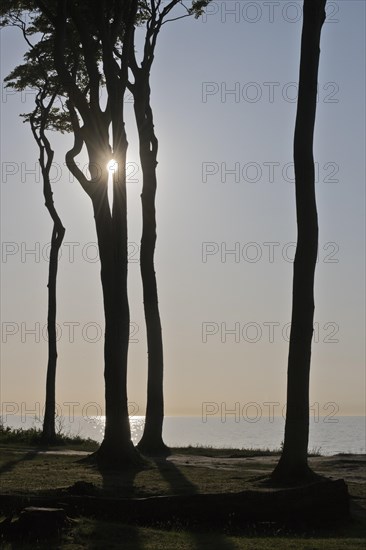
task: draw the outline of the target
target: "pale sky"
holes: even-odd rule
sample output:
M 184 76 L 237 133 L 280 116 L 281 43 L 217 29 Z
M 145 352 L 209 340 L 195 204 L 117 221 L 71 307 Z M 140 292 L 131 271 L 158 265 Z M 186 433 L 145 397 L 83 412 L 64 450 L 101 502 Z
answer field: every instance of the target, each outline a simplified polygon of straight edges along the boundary
M 158 230 L 156 265 L 165 350 L 165 399 L 167 415 L 201 415 L 203 403 L 224 403 L 228 410 L 254 402 L 266 413 L 269 403 L 285 404 L 288 343 L 286 335 L 291 315 L 292 263 L 296 233 L 292 149 L 300 50 L 302 2 L 214 1 L 204 20 L 181 20 L 162 27 L 152 74 L 152 98 L 159 149 L 157 212 Z M 365 404 L 365 1 L 328 1 L 328 22 L 323 26 L 319 80 L 319 98 L 315 138 L 315 157 L 318 169 L 317 194 L 320 232 L 315 299 L 315 335 L 311 374 L 311 400 L 324 416 L 336 409 L 338 415 L 364 415 Z M 43 202 L 41 179 L 35 169 L 38 153 L 29 128 L 17 115 L 33 109 L 34 93 L 16 94 L 2 88 L 1 117 L 2 123 L 1 146 L 2 334 L 1 401 L 31 410 L 43 403 L 47 357 L 46 326 L 47 304 L 47 252 L 52 226 Z M 95 229 L 90 199 L 64 167 L 64 154 L 71 142 L 70 136 L 49 135 L 56 152 L 53 173 L 55 202 L 66 229 L 58 280 L 58 322 L 60 326 L 57 401 L 64 413 L 71 402 L 77 415 L 92 402 L 101 413 L 104 403 L 103 362 L 103 312 Z M 129 283 L 132 330 L 129 358 L 129 398 L 135 414 L 145 414 L 147 355 L 138 254 L 141 226 L 140 198 L 141 174 L 131 103 L 127 105 L 129 152 L 128 212 L 130 251 Z M 24 44 L 17 30 L 1 30 L 1 79 L 22 59 Z M 80 156 L 82 167 L 87 158 Z

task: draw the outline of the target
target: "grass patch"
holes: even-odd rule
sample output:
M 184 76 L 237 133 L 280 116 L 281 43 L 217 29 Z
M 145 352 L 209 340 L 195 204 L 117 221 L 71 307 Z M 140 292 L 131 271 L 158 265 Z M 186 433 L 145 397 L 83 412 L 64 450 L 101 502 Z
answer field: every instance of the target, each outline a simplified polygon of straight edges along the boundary
M 171 451 L 176 454 L 189 455 L 201 456 L 219 458 L 245 458 L 259 456 L 278 456 L 282 453 L 280 449 L 273 450 L 256 448 L 242 449 L 237 449 L 228 447 L 226 448 L 218 448 L 210 446 L 200 446 L 177 447 L 171 448 Z
M 0 445 L 8 445 L 20 447 L 33 446 L 45 447 L 45 443 L 42 440 L 42 430 L 36 427 L 28 428 L 15 428 L 5 427 L 0 421 Z M 54 448 L 67 446 L 68 449 L 81 450 L 92 452 L 96 450 L 99 446 L 97 442 L 89 438 L 83 438 L 78 435 L 63 434 L 61 430 L 56 434 L 56 438 L 52 445 L 46 447 Z
M 249 468 L 237 468 L 229 466 L 222 468 L 208 467 L 204 464 L 193 465 L 187 454 L 187 460 L 182 459 L 178 465 L 171 461 L 152 461 L 150 468 L 133 474 L 129 472 L 111 472 L 103 475 L 94 467 L 80 462 L 78 456 L 63 454 L 52 454 L 56 449 L 45 451 L 38 449 L 5 448 L 0 446 L 1 493 L 6 494 L 46 493 L 53 490 L 68 487 L 79 481 L 91 482 L 99 489 L 105 492 L 125 496 L 145 496 L 175 494 L 185 494 L 194 492 L 236 492 L 253 478 L 258 475 L 258 471 L 269 472 L 271 467 L 252 461 Z
M 47 541 L 22 541 L 21 545 L 4 541 L 1 547 L 5 550 L 12 550 L 19 547 L 25 550 L 59 548 L 66 550 L 79 550 L 83 549 L 98 550 L 102 549 L 115 550 L 165 550 L 265 550 L 353 550 L 364 549 L 364 539 L 360 537 L 308 536 L 302 536 L 280 534 L 272 536 L 266 535 L 262 536 L 241 534 L 236 536 L 217 531 L 205 532 L 199 531 L 167 530 L 130 525 L 113 522 L 107 522 L 82 517 L 73 522 L 72 527 L 62 534 L 61 538 Z
M 172 447 L 171 450 L 173 453 L 218 458 L 246 458 L 255 457 L 272 456 L 279 457 L 282 452 L 281 448 L 276 449 L 262 448 L 242 448 L 240 449 L 228 447 L 223 447 L 219 448 L 210 446 L 202 446 L 198 445 L 194 446 L 190 446 L 184 447 Z M 315 447 L 309 451 L 308 456 L 311 457 L 321 456 L 321 447 L 315 448 Z
M 216 531 L 208 532 L 194 531 L 166 530 L 133 526 L 127 526 L 115 523 L 108 523 L 82 518 L 79 523 L 71 531 L 69 535 L 69 545 L 63 547 L 72 550 L 78 548 L 77 543 L 82 548 L 88 548 L 92 549 L 105 548 L 116 550 L 122 548 L 126 550 L 195 550 L 199 549 L 216 550 L 270 550 L 274 548 L 284 550 L 344 550 L 364 548 L 364 538 L 348 538 L 342 539 L 331 537 L 318 538 L 314 537 L 304 538 L 296 536 L 276 536 L 272 537 L 266 536 L 249 536 L 245 535 L 235 536 Z
M 145 496 L 196 493 L 235 492 L 253 487 L 259 477 L 269 474 L 278 458 L 276 452 L 256 450 L 215 449 L 203 447 L 176 448 L 169 459 L 152 461 L 150 469 L 137 472 L 113 472 L 103 475 L 95 468 L 79 461 L 79 456 L 65 454 L 66 446 L 45 451 L 37 446 L 29 446 L 29 440 L 25 437 L 23 446 L 16 444 L 16 440 L 0 445 L 1 494 L 6 495 L 59 495 L 60 503 L 66 490 L 77 482 L 83 481 L 92 484 L 100 494 L 118 496 Z M 60 548 L 65 550 L 98 549 L 102 548 L 132 550 L 199 550 L 273 550 L 339 550 L 364 549 L 365 527 L 366 486 L 362 472 L 362 457 L 358 458 L 353 464 L 339 457 L 316 457 L 309 462 L 319 471 L 338 477 L 339 467 L 347 466 L 348 475 L 363 476 L 360 481 L 347 481 L 356 509 L 352 519 L 317 529 L 303 529 L 295 533 L 269 526 L 260 527 L 250 526 L 244 529 L 225 531 L 212 527 L 212 531 L 206 532 L 184 528 L 172 523 L 147 527 L 87 517 L 77 514 L 70 527 L 63 530 L 60 539 L 41 541 L 21 541 L 7 542 L 0 537 L 0 547 L 9 550 L 17 548 L 38 549 Z M 2 513 L 8 513 L 2 505 Z M 64 454 L 56 454 L 61 449 Z

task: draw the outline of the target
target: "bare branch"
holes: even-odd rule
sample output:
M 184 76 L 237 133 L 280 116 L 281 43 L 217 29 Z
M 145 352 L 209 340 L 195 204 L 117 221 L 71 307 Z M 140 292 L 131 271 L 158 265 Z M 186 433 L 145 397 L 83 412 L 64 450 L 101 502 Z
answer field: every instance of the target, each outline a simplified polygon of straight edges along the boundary
M 84 174 L 77 165 L 75 161 L 75 157 L 79 155 L 82 149 L 84 142 L 82 134 L 82 130 L 80 126 L 78 117 L 75 109 L 70 99 L 67 103 L 74 134 L 74 144 L 72 148 L 67 152 L 65 156 L 66 164 L 71 173 L 79 182 L 86 193 L 92 198 L 92 183 Z
M 178 17 L 164 20 L 161 24 L 162 27 L 165 23 L 176 21 L 182 19 L 189 17 L 190 17 L 194 14 L 191 13 L 189 13 Z

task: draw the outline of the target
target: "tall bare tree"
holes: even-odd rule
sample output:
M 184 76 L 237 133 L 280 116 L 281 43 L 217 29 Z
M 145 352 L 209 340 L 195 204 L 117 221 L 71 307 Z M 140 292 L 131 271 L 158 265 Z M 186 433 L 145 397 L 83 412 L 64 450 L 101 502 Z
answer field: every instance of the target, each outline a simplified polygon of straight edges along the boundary
M 56 96 L 55 92 L 45 107 L 44 98 L 48 91 L 44 89 L 38 92 L 36 101 L 37 107 L 30 117 L 30 122 L 33 134 L 39 148 L 40 154 L 39 160 L 43 179 L 43 191 L 45 203 L 53 222 L 53 229 L 51 239 L 48 282 L 48 314 L 47 319 L 48 341 L 48 355 L 45 408 L 42 437 L 45 442 L 53 442 L 56 438 L 55 420 L 56 410 L 56 386 L 57 346 L 56 315 L 57 296 L 56 294 L 59 251 L 65 234 L 65 230 L 54 204 L 53 195 L 50 179 L 50 172 L 54 156 L 54 152 L 46 135 L 45 130 L 49 122 L 49 114 Z
M 162 399 L 162 344 L 153 259 L 156 235 L 155 206 L 157 141 L 154 134 L 151 109 L 149 75 L 157 36 L 164 19 L 175 5 L 182 4 L 184 13 L 174 19 L 200 13 L 210 0 L 193 0 L 191 9 L 186 9 L 180 1 L 173 0 L 163 7 L 161 0 L 139 1 L 135 0 L 113 3 L 106 0 L 74 3 L 68 0 L 29 1 L 17 2 L 5 0 L 6 5 L 26 9 L 36 6 L 40 15 L 32 23 L 53 41 L 53 64 L 49 69 L 56 70 L 60 85 L 69 98 L 67 102 L 74 138 L 74 146 L 66 155 L 67 166 L 92 200 L 100 255 L 106 327 L 105 346 L 106 429 L 103 442 L 97 454 L 98 461 L 106 465 L 115 465 L 139 460 L 132 446 L 128 415 L 126 383 L 129 328 L 129 309 L 127 293 L 127 236 L 125 164 L 128 145 L 124 125 L 123 97 L 127 84 L 133 29 L 137 19 L 154 23 L 153 32 L 147 35 L 147 72 L 143 67 L 135 89 L 140 98 L 136 103 L 136 117 L 138 124 L 144 174 L 143 207 L 144 226 L 141 265 L 144 284 L 145 311 L 147 320 L 149 355 L 159 359 L 153 361 L 161 370 L 151 384 L 152 377 L 149 369 L 148 401 L 146 430 L 151 426 L 163 446 L 161 437 L 163 404 Z M 108 172 L 107 163 L 113 157 L 117 162 L 118 168 L 113 181 L 113 206 L 109 203 L 107 189 Z M 89 159 L 90 179 L 79 170 L 75 159 L 85 145 Z M 77 52 L 85 69 L 85 74 L 80 80 L 79 67 L 70 67 L 69 52 Z M 100 94 L 102 84 L 107 90 L 106 108 L 101 107 Z M 148 141 L 152 150 L 152 155 L 145 149 Z
M 54 151 L 46 134 L 47 130 L 57 130 L 63 132 L 69 130 L 67 118 L 60 104 L 56 105 L 59 90 L 52 75 L 49 75 L 45 67 L 49 62 L 49 44 L 42 39 L 35 48 L 30 39 L 26 25 L 19 13 L 13 12 L 7 20 L 3 20 L 2 24 L 20 28 L 30 50 L 25 55 L 25 64 L 17 66 L 5 79 L 6 86 L 21 91 L 30 86 L 36 93 L 34 110 L 30 113 L 22 116 L 25 122 L 29 122 L 35 140 L 39 150 L 39 161 L 42 174 L 45 205 L 51 217 L 53 224 L 50 251 L 48 279 L 48 308 L 47 321 L 48 343 L 48 357 L 46 381 L 45 413 L 43 423 L 42 440 L 47 443 L 53 443 L 56 439 L 55 417 L 56 411 L 56 372 L 58 355 L 57 350 L 56 314 L 57 310 L 57 279 L 59 251 L 63 241 L 65 230 L 54 203 L 50 175 L 54 155 Z
M 154 261 L 156 242 L 156 215 L 155 202 L 157 187 L 157 169 L 158 141 L 154 127 L 153 111 L 150 99 L 151 90 L 150 85 L 151 70 L 154 59 L 158 35 L 163 25 L 168 22 L 192 16 L 199 17 L 211 0 L 197 0 L 190 3 L 190 7 L 185 6 L 178 14 L 170 15 L 176 6 L 181 7 L 181 0 L 172 0 L 163 4 L 158 0 L 145 0 L 140 2 L 137 22 L 145 28 L 145 34 L 142 58 L 138 64 L 135 49 L 135 27 L 132 31 L 129 64 L 133 77 L 133 83 L 129 82 L 128 86 L 133 95 L 135 117 L 139 138 L 139 149 L 143 180 L 141 199 L 142 209 L 142 233 L 140 255 L 140 265 L 143 289 L 144 310 L 147 336 L 148 364 L 147 401 L 144 431 L 137 448 L 146 454 L 156 454 L 167 453 L 168 449 L 163 440 L 164 401 L 163 380 L 164 369 L 162 329 L 159 309 L 157 285 Z
M 287 397 L 287 405 L 284 444 L 281 458 L 272 475 L 274 480 L 282 480 L 306 478 L 313 475 L 307 461 L 309 426 L 309 384 L 314 313 L 314 278 L 318 247 L 318 225 L 315 188 L 315 175 L 313 151 L 314 132 L 316 112 L 321 30 L 326 17 L 326 0 L 304 0 L 303 9 L 303 21 L 298 102 L 294 141 L 294 154 L 297 224 L 298 233 L 293 275 L 292 314 L 288 364 Z

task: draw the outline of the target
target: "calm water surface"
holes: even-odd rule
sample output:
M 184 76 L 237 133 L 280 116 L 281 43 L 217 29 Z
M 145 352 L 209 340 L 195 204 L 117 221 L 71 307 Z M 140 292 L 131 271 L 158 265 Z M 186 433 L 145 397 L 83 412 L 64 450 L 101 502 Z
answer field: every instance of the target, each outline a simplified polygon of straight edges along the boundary
M 250 422 L 242 419 L 237 423 L 234 417 L 228 417 L 224 423 L 220 418 L 208 418 L 204 423 L 201 417 L 166 417 L 164 424 L 164 440 L 170 446 L 200 446 L 274 449 L 279 448 L 283 439 L 284 421 L 282 417 L 275 417 L 271 419 L 264 417 L 255 422 Z M 365 417 L 340 417 L 333 418 L 321 417 L 310 420 L 310 433 L 309 450 L 317 450 L 326 455 L 343 452 L 360 453 L 366 453 L 366 442 Z M 58 421 L 58 425 L 64 433 L 89 437 L 100 442 L 103 437 L 105 417 L 101 416 L 77 417 L 71 419 L 62 416 Z M 28 416 L 24 418 L 9 415 L 4 424 L 14 427 L 22 427 L 41 426 L 41 420 Z M 134 443 L 138 442 L 142 434 L 144 423 L 144 416 L 134 416 L 130 418 L 132 437 Z

